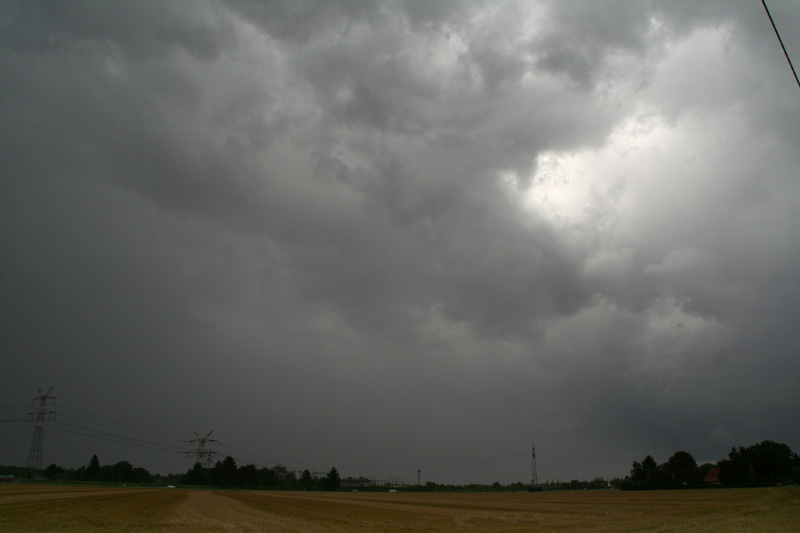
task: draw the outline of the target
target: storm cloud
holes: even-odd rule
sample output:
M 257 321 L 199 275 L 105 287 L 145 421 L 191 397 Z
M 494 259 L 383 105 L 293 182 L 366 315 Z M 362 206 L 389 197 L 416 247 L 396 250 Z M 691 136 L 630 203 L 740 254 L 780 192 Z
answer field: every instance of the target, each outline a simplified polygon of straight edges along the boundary
M 800 239 L 800 92 L 759 2 L 254 2 L 240 0 L 115 3 L 88 1 L 64 3 L 4 2 L 0 12 L 0 225 L 2 292 L 3 420 L 22 418 L 37 387 L 54 386 L 59 406 L 113 420 L 120 440 L 145 428 L 171 428 L 174 437 L 212 429 L 239 463 L 339 470 L 345 475 L 422 475 L 436 482 L 528 480 L 530 442 L 536 441 L 540 480 L 624 476 L 633 460 L 687 450 L 699 461 L 721 459 L 731 447 L 772 439 L 800 449 L 800 375 Z M 192 459 L 150 448 L 47 429 L 44 462 L 79 467 L 97 452 L 104 464 L 124 459 L 156 471 L 186 471 Z M 790 55 L 800 57 L 799 6 L 776 0 L 769 4 Z M 0 464 L 24 463 L 32 427 L 8 422 L 0 443 Z

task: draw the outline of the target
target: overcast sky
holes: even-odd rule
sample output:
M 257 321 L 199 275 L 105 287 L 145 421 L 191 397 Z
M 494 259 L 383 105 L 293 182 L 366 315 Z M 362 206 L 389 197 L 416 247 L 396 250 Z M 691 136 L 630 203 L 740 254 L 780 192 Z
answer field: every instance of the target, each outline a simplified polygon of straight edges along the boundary
M 95 452 L 103 465 L 125 459 L 156 472 L 186 472 L 192 431 L 215 431 L 218 450 L 242 463 L 328 470 L 334 464 L 343 475 L 396 476 L 440 482 L 530 481 L 530 443 L 536 441 L 539 480 L 624 476 L 648 453 L 661 462 L 680 449 L 702 461 L 723 459 L 730 448 L 771 439 L 800 448 L 800 92 L 760 1 L 320 2 L 224 0 L 34 2 L 0 2 L 0 351 L 2 355 L 1 420 L 24 419 L 37 388 L 55 386 L 57 421 L 45 430 L 44 465 L 84 466 Z M 800 63 L 800 4 L 791 0 L 768 1 L 790 56 Z M 34 425 L 3 421 L 0 464 L 25 464 Z

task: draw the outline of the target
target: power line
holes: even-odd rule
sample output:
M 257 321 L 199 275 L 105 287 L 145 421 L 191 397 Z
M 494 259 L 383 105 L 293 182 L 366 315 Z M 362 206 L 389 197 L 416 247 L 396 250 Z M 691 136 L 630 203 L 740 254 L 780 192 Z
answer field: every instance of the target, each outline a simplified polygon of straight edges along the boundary
M 611 459 L 607 460 L 603 459 L 580 459 L 572 457 L 539 456 L 538 457 L 539 459 L 543 459 L 547 462 L 571 463 L 588 464 L 605 464 L 610 465 L 625 464 L 631 462 L 628 460 L 615 460 Z
M 61 420 L 53 423 L 58 426 L 67 426 L 65 427 L 92 433 L 102 437 L 108 437 L 138 443 L 149 446 L 156 446 L 165 449 L 169 449 L 177 451 L 178 447 L 170 447 L 170 444 L 166 444 L 134 436 L 112 432 L 106 430 L 89 427 L 71 422 L 66 422 Z
M 180 451 L 176 448 L 160 443 L 134 437 L 112 433 L 77 424 L 62 421 L 58 421 L 52 426 L 66 431 L 81 432 L 84 436 L 88 436 L 104 440 L 112 440 L 127 444 L 138 445 L 164 451 Z
M 154 468 L 162 468 L 166 467 L 173 468 L 185 468 L 185 463 L 161 463 L 157 464 L 145 463 L 137 463 L 137 466 L 149 469 Z
M 116 424 L 130 427 L 142 430 L 146 430 L 155 433 L 159 433 L 173 437 L 177 440 L 185 443 L 185 439 L 182 434 L 175 433 L 171 431 L 149 427 L 116 420 L 106 417 L 97 415 L 72 408 L 61 406 L 60 409 L 90 417 L 95 418 Z
M 81 426 L 73 425 L 67 425 L 61 421 L 52 425 L 51 428 L 55 430 L 95 439 L 119 444 L 123 444 L 152 450 L 173 453 L 183 453 L 182 450 L 168 448 L 154 443 L 148 443 L 145 441 L 136 441 L 126 437 L 122 437 L 106 434 L 99 434 L 92 431 Z
M 765 0 L 762 0 L 762 3 L 765 9 L 771 23 L 791 69 L 797 83 L 800 88 L 800 80 L 794 68 L 785 46 L 781 38 L 778 30 L 767 6 Z
M 341 468 L 357 470 L 387 470 L 416 469 L 416 464 L 429 470 L 461 467 L 530 462 L 532 457 L 531 453 L 525 454 L 514 453 L 491 456 L 486 456 L 449 460 L 419 461 L 414 463 L 392 464 L 381 463 L 376 465 L 368 464 L 342 464 Z M 537 462 L 543 461 L 549 463 L 606 464 L 610 465 L 625 464 L 630 462 L 626 459 L 600 458 L 581 458 L 536 454 Z
M 110 424 L 95 421 L 85 417 L 75 416 L 69 414 L 61 413 L 61 418 L 66 418 L 80 422 L 92 424 L 92 426 L 98 426 L 108 428 L 116 432 L 130 432 L 131 430 Z M 137 431 L 133 433 L 145 436 L 149 438 L 162 439 L 170 441 L 184 443 L 187 439 L 180 439 L 172 437 L 166 437 L 156 434 L 149 434 L 145 432 Z
M 163 429 L 120 421 L 71 408 L 62 406 L 59 410 L 61 420 L 50 422 L 51 427 L 56 430 L 80 436 L 162 452 L 195 455 L 197 450 L 187 453 L 182 445 L 188 441 L 183 435 Z M 531 455 L 520 453 L 490 455 L 416 461 L 412 463 L 376 463 L 344 464 L 334 461 L 339 467 L 351 470 L 363 470 L 386 471 L 423 468 L 429 471 L 434 470 L 500 464 L 522 463 L 531 460 Z M 603 464 L 614 464 L 627 463 L 627 460 L 616 460 L 605 458 L 569 457 L 544 455 L 536 458 L 545 462 Z M 226 443 L 216 441 L 218 445 L 258 460 L 263 466 L 282 465 L 295 470 L 295 462 L 281 463 Z M 18 420 L 0 420 L 0 422 L 12 423 Z
M 51 422 L 51 427 L 55 430 L 98 440 L 164 452 L 175 453 L 183 453 L 183 450 L 176 447 L 175 442 L 185 443 L 185 439 L 177 438 L 177 434 L 159 429 L 120 421 L 71 408 L 61 406 L 61 420 Z
M 265 458 L 244 450 L 237 448 L 225 443 L 217 441 L 218 445 L 225 447 L 238 452 L 259 460 L 264 462 L 263 463 L 265 467 L 268 464 L 276 465 L 280 463 Z M 282 465 L 287 467 L 291 467 L 293 465 Z
M 415 470 L 418 468 L 424 468 L 427 470 L 433 470 L 472 466 L 477 466 L 499 464 L 520 463 L 530 461 L 530 455 L 524 454 L 502 454 L 504 455 L 486 456 L 467 458 L 461 458 L 450 460 L 425 460 L 406 463 L 361 463 L 357 464 L 347 463 L 343 464 L 335 461 L 339 468 L 350 470 L 365 470 L 382 471 L 405 470 Z

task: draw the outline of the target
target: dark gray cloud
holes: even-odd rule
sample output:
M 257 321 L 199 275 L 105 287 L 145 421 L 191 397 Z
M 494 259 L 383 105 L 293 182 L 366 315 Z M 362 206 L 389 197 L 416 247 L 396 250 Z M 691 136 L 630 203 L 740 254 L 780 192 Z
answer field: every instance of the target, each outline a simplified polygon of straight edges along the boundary
M 55 384 L 59 405 L 147 427 L 172 428 L 180 435 L 214 428 L 240 462 L 340 469 L 347 474 L 412 476 L 418 467 L 435 481 L 527 479 L 529 441 L 536 440 L 543 479 L 625 475 L 631 461 L 687 449 L 700 460 L 720 459 L 730 447 L 772 438 L 800 448 L 800 436 L 788 421 L 798 415 L 798 258 L 798 92 L 767 19 L 757 4 L 738 2 L 353 3 L 349 2 L 73 3 L 56 7 L 13 1 L 0 14 L 0 129 L 3 351 L 10 384 L 2 391 L 3 419 L 17 418 L 37 386 Z M 76 467 L 97 451 L 104 463 L 124 459 L 162 471 L 187 469 L 187 458 L 93 439 L 55 429 L 46 436 L 45 460 Z M 24 462 L 31 427 L 6 422 L 0 463 Z M 770 6 L 791 54 L 800 55 L 794 4 L 775 1 Z

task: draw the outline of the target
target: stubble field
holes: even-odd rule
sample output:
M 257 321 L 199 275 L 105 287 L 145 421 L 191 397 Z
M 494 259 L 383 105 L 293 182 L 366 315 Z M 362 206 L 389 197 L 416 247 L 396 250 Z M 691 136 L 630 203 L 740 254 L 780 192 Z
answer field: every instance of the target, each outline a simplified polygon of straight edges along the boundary
M 635 492 L 597 491 L 539 493 L 324 493 L 159 489 L 11 484 L 0 487 L 0 531 L 177 531 L 198 532 L 223 531 L 593 531 L 800 531 L 800 487 L 712 490 Z

